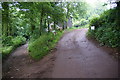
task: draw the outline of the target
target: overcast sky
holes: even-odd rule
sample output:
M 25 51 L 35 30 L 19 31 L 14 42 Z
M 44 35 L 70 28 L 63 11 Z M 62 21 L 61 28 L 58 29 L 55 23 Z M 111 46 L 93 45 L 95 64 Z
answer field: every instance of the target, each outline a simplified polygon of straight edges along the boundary
M 113 8 L 117 6 L 116 4 L 108 4 L 111 2 L 109 1 L 114 2 L 116 1 L 116 0 L 85 0 L 87 3 L 94 6 L 96 2 L 99 2 L 108 3 L 107 7 L 108 9 Z M 118 1 L 120 1 L 120 0 L 117 0 Z

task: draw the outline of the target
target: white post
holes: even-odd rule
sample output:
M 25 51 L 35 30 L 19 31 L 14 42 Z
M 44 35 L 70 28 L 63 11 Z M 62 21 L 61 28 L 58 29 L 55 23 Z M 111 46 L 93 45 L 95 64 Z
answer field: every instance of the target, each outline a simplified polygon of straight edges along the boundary
M 91 30 L 95 30 L 95 26 L 91 26 Z

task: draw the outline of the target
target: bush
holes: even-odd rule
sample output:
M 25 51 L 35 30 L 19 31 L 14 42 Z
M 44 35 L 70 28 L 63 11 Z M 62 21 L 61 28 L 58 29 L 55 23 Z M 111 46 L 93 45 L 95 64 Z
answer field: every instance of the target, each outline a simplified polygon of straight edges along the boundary
M 102 13 L 98 19 L 98 17 L 94 18 L 90 21 L 90 25 L 92 26 L 96 26 L 96 30 L 95 31 L 89 30 L 88 32 L 88 36 L 96 38 L 99 42 L 105 45 L 112 47 L 120 47 L 120 27 L 116 21 L 116 19 L 117 15 L 115 15 L 116 13 L 116 9 L 111 9 L 107 11 L 106 10 L 103 14 Z
M 89 20 L 83 19 L 83 17 L 80 21 L 76 21 L 74 24 L 74 26 L 83 27 L 89 24 Z
M 38 28 L 37 30 L 34 30 L 32 34 L 30 36 L 30 40 L 33 40 L 33 42 L 35 38 L 36 39 L 40 37 L 40 33 Z
M 104 22 L 109 23 L 113 23 L 115 20 L 117 16 L 116 15 L 117 11 L 116 13 L 117 10 L 115 9 L 111 9 L 104 12 L 104 13 L 100 15 L 100 19 Z
M 44 56 L 52 49 L 55 47 L 56 43 L 60 38 L 62 34 L 63 33 L 59 32 L 55 35 L 52 33 L 41 35 L 38 39 L 33 42 L 30 42 L 28 46 L 28 49 L 30 53 L 29 55 L 33 58 L 36 59 L 40 59 Z
M 97 14 L 94 14 L 92 15 L 87 19 L 90 20 L 96 17 L 101 17 Z
M 104 27 L 106 28 L 100 27 L 102 28 L 99 28 L 95 34 L 97 40 L 102 43 L 109 46 L 114 47 L 120 47 L 120 41 L 119 43 L 120 39 L 120 32 L 119 32 L 115 30 L 113 29 L 115 28 L 109 27 L 111 28 Z
M 25 43 L 26 42 L 26 38 L 22 37 L 23 36 L 18 36 L 14 38 L 11 36 L 6 36 L 8 37 L 3 36 L 2 39 L 2 43 L 3 45 L 0 49 L 2 52 L 2 56 L 3 58 L 10 54 L 11 52 L 19 46 Z
M 18 36 L 12 39 L 13 46 L 15 46 L 16 47 L 21 45 L 25 43 L 26 42 L 26 38 L 25 38 L 21 36 Z
M 88 24 L 88 20 L 84 19 L 81 19 L 80 22 L 80 26 L 87 25 Z
M 116 9 L 111 9 L 104 12 L 104 13 L 99 16 L 101 17 L 95 17 L 90 20 L 90 26 L 95 26 L 96 28 L 101 27 L 110 27 L 111 25 L 111 23 L 115 23 L 116 15 Z
M 95 33 L 95 32 L 89 29 L 87 33 L 87 37 L 95 38 L 95 35 L 94 37 Z
M 1 48 L 0 48 L 2 52 L 2 56 L 3 58 L 10 53 L 11 53 L 14 48 L 13 46 L 6 46 Z
M 90 26 L 92 26 L 99 27 L 100 25 L 99 19 L 101 18 L 98 17 L 96 17 L 90 20 Z
M 12 41 L 10 40 L 14 37 L 10 36 L 7 36 L 7 37 L 3 35 L 2 37 L 1 35 L 2 41 L 3 46 L 8 46 L 12 45 Z

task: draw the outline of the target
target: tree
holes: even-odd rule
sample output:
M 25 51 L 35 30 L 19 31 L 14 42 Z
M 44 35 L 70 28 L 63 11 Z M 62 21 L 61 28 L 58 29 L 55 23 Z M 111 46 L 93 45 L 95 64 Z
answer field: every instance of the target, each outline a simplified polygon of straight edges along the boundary
M 3 2 L 2 5 L 3 10 L 2 11 L 2 27 L 3 35 L 8 36 L 10 31 L 8 30 L 10 29 L 9 26 L 9 3 L 7 2 Z M 7 20 L 7 21 L 6 22 L 6 20 Z

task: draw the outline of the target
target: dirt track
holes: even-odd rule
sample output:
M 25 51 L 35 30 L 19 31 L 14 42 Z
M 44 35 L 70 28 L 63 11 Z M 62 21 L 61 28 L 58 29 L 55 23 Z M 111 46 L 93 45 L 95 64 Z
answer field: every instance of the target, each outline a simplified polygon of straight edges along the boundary
M 104 50 L 97 46 L 92 42 L 87 39 L 86 36 L 87 29 L 79 29 L 75 30 L 68 32 L 62 37 L 57 46 L 57 50 L 56 50 L 43 58 L 43 59 L 39 61 L 35 61 L 28 57 L 27 50 L 27 44 L 22 46 L 15 51 L 8 59 L 4 64 L 3 67 L 4 75 L 3 75 L 4 77 L 19 78 L 60 78 L 114 78 L 118 77 L 118 63 L 117 59 L 113 58 L 109 53 L 110 53 L 110 51 Z

